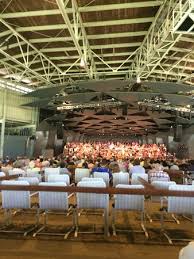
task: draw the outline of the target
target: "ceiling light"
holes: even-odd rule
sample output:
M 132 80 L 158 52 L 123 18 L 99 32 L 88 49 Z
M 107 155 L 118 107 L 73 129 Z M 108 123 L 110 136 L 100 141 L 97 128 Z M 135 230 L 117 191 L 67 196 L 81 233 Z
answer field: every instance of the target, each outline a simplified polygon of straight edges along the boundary
M 82 57 L 80 61 L 80 67 L 85 68 L 86 64 L 86 63 L 83 57 Z
M 136 83 L 139 83 L 137 84 L 141 83 L 141 80 L 139 76 L 137 76 Z

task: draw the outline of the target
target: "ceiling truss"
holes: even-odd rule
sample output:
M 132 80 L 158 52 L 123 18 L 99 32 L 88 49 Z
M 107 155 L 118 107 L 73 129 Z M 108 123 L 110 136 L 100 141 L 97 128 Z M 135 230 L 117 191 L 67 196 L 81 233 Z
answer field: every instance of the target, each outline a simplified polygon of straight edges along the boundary
M 194 42 L 192 37 L 194 29 L 194 0 L 186 0 L 140 1 L 135 2 L 121 3 L 98 5 L 90 3 L 87 5 L 81 5 L 79 0 L 55 0 L 54 8 L 42 10 L 22 11 L 11 12 L 7 11 L 0 15 L 0 21 L 5 29 L 0 32 L 0 36 L 3 40 L 0 44 L 0 53 L 2 57 L 0 62 L 1 66 L 8 74 L 17 75 L 17 82 L 21 82 L 26 78 L 40 85 L 48 85 L 57 83 L 72 82 L 76 80 L 121 78 L 121 79 L 132 78 L 139 76 L 144 80 L 148 80 L 155 77 L 159 80 L 169 80 L 187 83 L 193 85 L 194 73 L 193 74 L 194 54 L 194 50 L 191 46 Z M 154 17 L 152 13 L 138 17 L 128 16 L 123 18 L 99 20 L 86 19 L 84 15 L 91 15 L 95 12 L 102 14 L 114 11 L 122 12 L 125 10 L 138 10 L 138 8 L 159 8 Z M 62 18 L 64 23 L 25 25 L 13 25 L 13 19 L 20 20 L 29 17 L 33 18 L 42 17 L 54 17 L 57 16 Z M 128 30 L 114 31 L 115 26 L 140 26 L 138 30 L 132 31 Z M 188 16 L 193 21 L 193 25 L 187 30 L 180 30 L 181 26 Z M 48 34 L 55 30 L 68 30 L 67 36 L 63 36 L 59 35 L 55 37 Z M 112 28 L 106 33 L 100 33 L 94 30 L 97 28 Z M 85 62 L 85 69 L 80 69 L 79 65 L 82 58 Z M 179 45 L 179 42 L 188 42 L 189 47 Z M 52 44 L 62 44 L 68 42 L 68 46 L 55 46 Z M 141 27 L 145 24 L 151 24 L 148 30 Z M 37 37 L 25 37 L 30 32 Z M 39 44 L 48 44 L 48 47 L 39 47 Z M 116 43 L 117 39 L 121 39 L 121 43 Z M 102 43 L 106 40 L 112 43 Z M 88 33 L 92 29 L 92 33 Z M 40 34 L 38 38 L 36 34 Z

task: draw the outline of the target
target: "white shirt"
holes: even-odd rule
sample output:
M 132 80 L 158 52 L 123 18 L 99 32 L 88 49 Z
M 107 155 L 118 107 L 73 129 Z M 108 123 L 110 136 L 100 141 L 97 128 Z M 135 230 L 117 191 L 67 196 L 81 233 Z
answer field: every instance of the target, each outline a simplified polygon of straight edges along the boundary
M 175 164 L 171 166 L 170 169 L 171 170 L 179 170 L 179 167 Z
M 137 165 L 133 166 L 130 170 L 130 174 L 139 173 L 145 173 L 145 168 L 140 165 Z

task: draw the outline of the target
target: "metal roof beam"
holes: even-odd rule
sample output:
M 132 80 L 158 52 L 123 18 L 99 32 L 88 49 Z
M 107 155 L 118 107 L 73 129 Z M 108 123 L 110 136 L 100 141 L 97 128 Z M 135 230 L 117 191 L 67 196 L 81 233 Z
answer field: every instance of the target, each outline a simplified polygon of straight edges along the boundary
M 111 63 L 119 63 L 124 61 L 123 59 L 119 60 L 106 61 L 104 58 L 104 57 L 108 57 L 128 56 L 134 53 L 135 52 L 123 52 L 119 53 L 114 53 L 114 55 L 111 53 L 106 54 L 102 55 L 100 54 L 99 56 L 105 60 L 106 62 Z M 63 63 L 66 62 L 68 62 L 65 60 L 69 60 L 73 59 L 77 60 L 79 58 L 78 54 L 77 56 L 61 56 L 55 57 L 57 56 L 51 57 L 48 58 L 51 60 L 59 61 L 63 62 L 62 64 L 63 65 L 68 64 L 68 63 Z M 38 60 L 33 62 L 33 65 L 36 64 L 40 63 L 40 60 L 39 62 Z M 71 64 L 70 62 L 69 64 L 73 65 L 73 60 Z M 60 66 L 61 65 L 59 62 L 58 66 Z M 99 62 L 100 64 L 103 62 Z M 98 62 L 95 63 L 98 64 Z M 16 66 L 17 68 L 17 65 Z
M 92 49 L 99 49 L 116 48 L 135 47 L 139 46 L 142 43 L 140 42 L 137 42 L 133 43 L 124 43 L 118 44 L 100 45 L 91 45 Z M 74 51 L 76 50 L 75 47 L 68 47 L 66 48 L 47 48 L 40 50 L 43 52 L 57 52 L 70 51 Z M 120 53 L 102 54 L 98 54 L 98 55 L 103 57 L 118 56 L 130 55 L 134 53 L 135 52 L 120 52 Z M 76 59 L 80 56 L 73 56 L 69 55 L 71 56 L 57 57 L 49 57 L 50 60 Z M 189 53 L 190 51 L 190 49 L 180 48 L 174 47 L 170 50 L 177 52 L 185 53 L 185 52 Z M 29 51 L 28 53 L 26 52 L 23 53 L 23 56 L 32 55 L 33 55 L 37 52 L 33 51 Z M 22 58 L 22 54 L 17 54 L 12 57 L 18 58 Z M 166 51 L 165 47 L 164 49 L 160 49 L 159 52 L 163 53 Z M 7 61 L 9 59 L 2 59 L 3 61 Z M 38 62 L 36 62 L 34 60 L 33 64 Z
M 71 1 L 73 13 L 73 23 L 71 22 L 67 12 L 66 9 L 66 5 L 70 1 L 66 1 L 66 4 L 65 4 L 63 0 L 56 0 L 56 2 L 58 6 L 65 23 L 71 36 L 73 42 L 81 60 L 85 63 L 85 68 L 87 72 L 90 79 L 94 78 L 94 73 L 96 69 L 95 62 L 91 51 L 91 47 L 87 38 L 87 36 L 82 19 L 82 18 L 78 10 L 78 6 L 76 0 Z M 80 45 L 80 41 L 82 38 L 82 45 Z M 88 65 L 88 62 L 90 62 L 90 65 Z
M 23 75 L 24 76 L 27 71 L 33 74 L 34 76 L 34 74 L 43 81 L 49 83 L 52 76 L 50 72 L 50 67 L 54 68 L 59 75 L 59 77 L 61 76 L 62 72 L 53 62 L 32 44 L 26 39 L 4 20 L 0 18 L 0 22 L 10 30 L 17 43 L 12 45 L 17 45 L 17 46 L 20 50 L 21 56 L 23 60 L 18 62 L 17 58 L 10 55 L 6 52 L 5 51 L 4 47 L 1 48 L 1 52 L 8 60 L 12 60 L 15 63 L 19 65 L 23 68 L 24 68 Z M 44 69 L 45 73 L 44 76 L 41 75 L 34 71 L 29 67 L 32 65 L 33 61 L 37 60 L 37 59 L 41 61 L 43 67 L 48 66 L 49 68 L 48 70 Z M 29 61 L 29 52 L 32 52 L 30 51 L 34 52 L 34 56 L 32 61 Z M 24 53 L 26 50 L 27 55 L 25 57 Z
M 116 53 L 110 53 L 98 54 L 99 56 L 103 58 L 106 57 L 111 57 L 126 56 L 130 55 L 134 52 L 120 52 Z M 62 56 L 57 57 L 53 57 L 55 56 L 49 58 L 52 60 L 67 60 L 72 59 L 76 59 L 80 56 L 68 56 L 60 57 Z
M 141 42 L 135 42 L 133 43 L 124 43 L 118 44 L 100 45 L 91 45 L 91 49 L 94 50 L 98 49 L 119 48 L 133 47 L 137 47 L 140 46 Z M 74 47 L 67 47 L 63 48 L 49 48 L 41 49 L 39 50 L 43 53 L 51 53 L 71 51 L 75 51 L 77 49 Z M 23 54 L 19 54 L 13 55 L 13 57 L 18 59 L 24 57 L 28 55 L 28 56 L 33 55 L 37 52 L 35 51 L 30 51 L 28 52 L 24 52 Z M 8 61 L 10 59 L 1 59 L 4 61 Z M 114 56 L 114 53 L 111 53 L 111 56 Z M 129 52 L 130 54 L 135 53 L 133 52 Z M 103 57 L 107 54 L 103 54 L 102 57 Z M 115 53 L 115 56 L 117 56 L 117 53 Z M 69 57 L 68 55 L 67 57 Z M 120 57 L 120 54 L 119 55 Z
M 22 68 L 25 70 L 23 71 L 27 71 L 34 75 L 42 81 L 48 83 L 48 82 L 44 77 L 44 76 L 36 72 L 29 68 L 23 63 L 19 61 L 12 56 L 1 49 L 0 48 L 0 53 L 4 55 L 7 59 L 12 61 L 17 64 Z M 9 62 L 8 65 L 9 67 Z M 1 64 L 1 60 L 0 62 Z
M 87 35 L 87 38 L 90 39 L 98 40 L 99 39 L 106 39 L 115 38 L 128 37 L 145 36 L 147 33 L 147 31 L 139 31 L 135 32 L 131 32 L 115 33 L 100 34 L 94 35 Z M 72 41 L 72 38 L 70 37 L 52 37 L 48 38 L 47 37 L 43 38 L 37 38 L 29 40 L 29 42 L 34 43 L 45 43 L 59 42 Z M 81 36 L 80 39 L 83 39 Z
M 98 68 L 98 67 L 96 68 L 98 72 L 100 69 L 104 70 L 108 70 L 115 69 L 118 67 L 116 66 L 112 66 L 111 68 L 107 67 Z M 73 65 L 73 63 L 70 63 L 66 64 L 62 64 L 58 66 L 61 68 L 68 67 L 72 66 L 71 67 L 75 67 L 77 65 L 71 66 Z M 109 64 L 119 64 L 123 62 L 123 60 L 118 61 L 106 62 Z M 68 72 L 76 72 L 80 71 L 78 69 L 74 69 L 74 70 L 70 69 Z M 44 69 L 41 67 L 34 69 L 34 71 L 40 71 Z M 101 65 L 104 63 L 100 62 L 96 62 L 96 65 Z M 122 69 L 127 68 L 130 66 L 125 66 L 127 67 L 122 67 Z M 130 60 L 127 62 L 131 62 L 134 60 Z M 79 66 L 78 64 L 77 66 Z
M 131 67 L 131 69 L 136 71 L 134 75 L 129 72 L 129 77 L 137 76 L 142 76 L 145 70 L 147 70 L 147 77 L 156 70 L 155 69 L 161 62 L 169 52 L 171 50 L 176 51 L 174 46 L 179 39 L 181 38 L 181 34 L 179 35 L 174 34 L 175 31 L 192 11 L 193 9 L 193 0 L 187 0 L 183 1 L 177 0 L 165 0 L 163 5 L 160 8 L 156 15 L 155 19 L 142 43 Z M 150 68 L 149 64 L 153 64 Z
M 143 18 L 125 19 L 116 20 L 100 21 L 91 22 L 87 22 L 83 23 L 84 28 L 89 27 L 95 27 L 119 25 L 137 24 L 142 23 L 149 23 L 153 22 L 154 18 L 155 17 L 147 17 Z M 38 31 L 51 30 L 57 30 L 68 29 L 67 25 L 63 24 L 56 24 L 52 25 L 47 25 L 31 26 L 17 27 L 16 30 L 18 32 Z
M 141 45 L 141 42 L 134 42 L 130 43 L 125 43 L 117 44 L 101 45 L 90 45 L 90 46 L 92 50 L 99 49 L 103 49 L 116 48 L 133 47 L 137 47 Z M 74 51 L 77 49 L 74 47 L 61 47 L 59 48 L 47 48 L 39 50 L 42 51 L 44 53 L 54 52 L 69 51 Z M 83 49 L 83 47 L 80 48 Z
M 109 4 L 98 5 L 84 6 L 80 6 L 79 8 L 79 12 L 87 12 L 106 11 L 111 10 L 130 9 L 135 8 L 152 7 L 159 6 L 164 2 L 162 1 L 145 1 L 141 2 L 131 2 L 127 3 Z M 61 13 L 60 12 L 58 9 L 52 9 L 50 10 L 45 10 L 31 11 L 23 12 L 5 13 L 1 14 L 0 17 L 5 19 L 12 18 L 30 17 L 37 16 L 57 15 Z M 66 8 L 67 13 L 71 13 L 73 12 L 71 8 Z

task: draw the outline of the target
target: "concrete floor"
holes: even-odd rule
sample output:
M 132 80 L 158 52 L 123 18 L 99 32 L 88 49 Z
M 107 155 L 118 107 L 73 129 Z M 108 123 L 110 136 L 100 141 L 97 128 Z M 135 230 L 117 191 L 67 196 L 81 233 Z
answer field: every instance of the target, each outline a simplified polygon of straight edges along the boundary
M 68 241 L 27 240 L 0 239 L 0 258 L 18 259 L 29 258 L 29 259 L 34 258 L 38 259 L 43 258 L 47 258 L 52 259 L 57 258 L 80 259 L 88 259 L 92 258 L 96 259 L 100 258 L 107 259 L 118 259 L 122 258 L 139 259 L 178 259 L 178 254 L 181 248 L 182 247 L 176 246 L 170 246 L 148 245 L 119 244 L 105 243 L 86 242 Z

